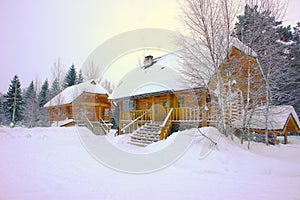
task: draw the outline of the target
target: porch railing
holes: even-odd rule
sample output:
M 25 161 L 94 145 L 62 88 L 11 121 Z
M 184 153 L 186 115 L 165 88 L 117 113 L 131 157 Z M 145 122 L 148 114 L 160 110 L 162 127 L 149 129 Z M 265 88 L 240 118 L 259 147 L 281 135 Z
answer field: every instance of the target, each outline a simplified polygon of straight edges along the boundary
M 91 122 L 86 115 L 85 117 L 84 115 L 84 121 L 88 129 L 90 129 L 93 133 L 95 131 L 93 126 Z
M 142 120 L 147 121 L 147 120 L 149 121 L 151 117 L 150 114 L 149 110 L 133 110 L 135 111 L 131 111 L 123 112 L 122 115 L 122 120 L 127 121 L 125 120 L 131 121 L 141 116 L 143 116 L 139 119 Z
M 218 114 L 217 108 L 213 106 L 208 109 L 197 107 L 189 107 L 173 108 L 167 109 L 167 114 L 164 118 L 163 126 L 161 124 L 161 139 L 165 138 L 172 125 L 172 122 L 185 123 L 202 123 L 204 115 L 206 122 L 211 123 L 216 122 Z M 122 120 L 121 122 L 123 127 L 120 132 L 127 133 L 131 133 L 138 129 L 141 126 L 148 122 L 152 121 L 152 115 L 151 110 L 136 110 L 134 111 L 122 112 Z
M 203 112 L 205 112 L 204 114 L 207 122 L 212 122 L 217 120 L 218 113 L 219 113 L 217 108 L 213 106 L 206 110 L 204 108 L 196 107 L 188 107 L 174 108 L 170 108 L 173 110 L 170 117 L 173 122 L 202 122 L 203 118 Z M 151 113 L 149 110 L 137 110 L 133 111 L 123 112 L 122 117 L 122 121 L 126 124 L 141 116 L 143 116 L 138 120 L 143 121 L 150 121 L 152 120 Z M 169 113 L 170 109 L 166 111 Z
M 149 111 L 147 110 L 145 110 L 142 114 L 133 120 L 131 122 L 127 124 L 121 129 L 121 133 L 126 132 L 130 133 L 133 132 L 138 129 L 139 125 L 143 125 L 147 120 L 145 120 L 147 115 L 149 115 Z M 149 119 L 150 121 L 150 118 Z
M 202 120 L 202 109 L 198 107 L 193 108 L 191 107 L 183 107 L 181 108 L 174 108 L 174 111 L 172 115 L 172 120 L 175 121 L 188 121 L 201 122 Z
M 166 138 L 168 133 L 169 133 L 170 129 L 172 125 L 172 116 L 173 108 L 171 108 L 166 117 L 162 125 L 160 125 L 160 138 L 161 140 Z
M 106 133 L 107 135 L 109 133 L 112 125 L 113 124 L 107 123 L 102 119 L 102 117 L 99 117 L 101 125 L 101 126 Z

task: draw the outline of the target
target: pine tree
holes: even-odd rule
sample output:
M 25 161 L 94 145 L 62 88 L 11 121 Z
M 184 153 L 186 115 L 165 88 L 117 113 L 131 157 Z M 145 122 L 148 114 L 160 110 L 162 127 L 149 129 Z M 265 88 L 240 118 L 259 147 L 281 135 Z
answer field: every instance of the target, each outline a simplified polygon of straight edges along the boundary
M 245 5 L 244 15 L 238 16 L 238 22 L 235 27 L 235 34 L 242 42 L 253 49 L 257 54 L 265 80 L 270 87 L 270 99 L 272 104 L 278 105 L 283 104 L 287 95 L 285 88 L 289 80 L 287 71 L 289 71 L 288 53 L 289 46 L 287 42 L 289 42 L 291 38 L 291 34 L 289 31 L 290 27 L 283 27 L 281 21 L 276 21 L 274 16 L 272 16 L 270 11 L 258 12 L 258 5 L 252 7 Z
M 77 79 L 76 84 L 79 84 L 83 82 L 83 78 L 82 71 L 80 68 L 79 73 Z
M 4 103 L 3 101 L 5 115 L 8 122 L 11 122 L 13 126 L 16 122 L 20 122 L 23 119 L 24 115 L 24 102 L 22 98 L 21 91 L 21 85 L 19 79 L 17 75 L 15 75 L 9 87 L 7 94 L 3 97 L 5 97 Z
M 300 107 L 299 105 L 300 101 L 298 97 L 300 92 L 299 86 L 300 84 L 300 38 L 299 34 L 300 32 L 300 22 L 292 31 L 290 26 L 284 27 L 281 22 L 275 20 L 275 18 L 270 16 L 270 12 L 266 11 L 261 13 L 257 11 L 258 5 L 253 8 L 247 5 L 245 9 L 244 15 L 238 17 L 239 21 L 236 25 L 235 32 L 239 39 L 252 48 L 258 55 L 259 60 L 263 68 L 265 74 L 267 74 L 267 65 L 270 64 L 275 66 L 271 68 L 270 76 L 271 96 L 272 104 L 277 105 L 293 105 L 295 108 L 299 116 L 300 112 Z
M 64 80 L 63 87 L 66 88 L 68 87 L 76 84 L 76 81 L 77 77 L 75 67 L 73 63 L 72 65 L 69 69 L 66 75 Z
M 45 80 L 42 86 L 38 96 L 38 125 L 41 126 L 46 126 L 47 124 L 47 112 L 46 108 L 42 107 L 48 102 L 50 96 L 49 85 L 47 80 Z
M 29 86 L 25 91 L 23 97 L 25 105 L 24 106 L 24 113 L 26 117 L 24 119 L 25 125 L 29 127 L 33 127 L 36 125 L 37 113 L 37 106 L 36 91 L 34 86 L 33 81 L 32 81 Z
M 49 96 L 50 99 L 57 95 L 57 94 L 61 92 L 61 87 L 57 78 L 55 78 L 51 85 L 50 92 L 50 96 L 49 94 L 50 98 Z
M 298 22 L 296 26 L 293 28 L 292 39 L 292 43 L 290 46 L 290 71 L 288 75 L 290 77 L 288 77 L 290 81 L 286 86 L 286 90 L 288 91 L 288 95 L 289 99 L 288 104 L 293 105 L 300 119 L 300 100 L 299 96 L 300 92 L 300 45 L 300 22 Z
M 289 64 L 288 60 L 289 56 L 288 52 L 289 48 L 288 43 L 288 28 L 281 27 L 282 21 L 276 21 L 275 14 L 271 12 L 272 8 L 264 9 L 260 13 L 258 5 L 252 6 L 246 5 L 243 15 L 238 16 L 238 22 L 235 26 L 235 35 L 245 44 L 257 53 L 257 57 L 259 62 L 259 67 L 261 71 L 264 82 L 264 91 L 266 111 L 264 115 L 265 119 L 265 141 L 268 145 L 268 130 L 273 127 L 268 127 L 269 117 L 269 111 L 272 104 L 279 105 L 283 103 L 287 96 L 285 87 L 289 81 L 288 75 L 289 73 Z
M 47 80 L 45 80 L 41 88 L 41 90 L 38 96 L 38 107 L 41 108 L 48 102 L 49 98 L 49 85 Z
M 0 125 L 4 125 L 6 121 L 4 113 L 4 104 L 3 106 L 4 99 L 4 95 L 0 93 Z

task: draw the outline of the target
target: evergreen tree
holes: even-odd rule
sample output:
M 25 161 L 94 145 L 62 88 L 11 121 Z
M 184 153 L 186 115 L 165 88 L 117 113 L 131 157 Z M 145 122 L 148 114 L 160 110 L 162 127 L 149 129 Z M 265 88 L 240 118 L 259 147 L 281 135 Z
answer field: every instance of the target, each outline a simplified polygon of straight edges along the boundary
M 21 85 L 19 79 L 17 75 L 15 75 L 9 86 L 9 88 L 7 94 L 3 97 L 5 97 L 5 99 L 3 103 L 5 115 L 8 122 L 10 122 L 14 124 L 17 122 L 19 122 L 23 119 L 24 115 L 24 102 L 21 93 Z
M 257 53 L 258 60 L 264 82 L 264 89 L 266 112 L 264 113 L 265 117 L 265 141 L 268 145 L 268 129 L 273 128 L 268 126 L 270 105 L 280 105 L 289 101 L 287 86 L 290 81 L 290 64 L 289 59 L 290 55 L 289 52 L 290 48 L 289 43 L 292 35 L 289 32 L 290 27 L 282 27 L 282 22 L 277 20 L 270 10 L 265 10 L 260 13 L 257 5 L 253 6 L 245 5 L 244 15 L 238 16 L 238 22 L 235 27 L 235 35 L 245 44 Z
M 24 108 L 24 113 L 26 117 L 24 119 L 25 125 L 29 127 L 33 127 L 36 125 L 37 113 L 37 106 L 36 91 L 34 86 L 33 81 L 32 81 L 29 86 L 25 91 L 23 97 L 25 105 Z
M 288 58 L 289 42 L 291 39 L 291 34 L 289 31 L 290 27 L 283 27 L 281 21 L 276 21 L 274 16 L 272 16 L 270 11 L 258 12 L 258 6 L 251 7 L 247 5 L 245 5 L 244 15 L 238 16 L 238 22 L 235 27 L 235 35 L 245 44 L 253 49 L 257 54 L 263 74 L 265 80 L 270 94 L 271 103 L 277 105 L 283 104 L 286 100 L 287 94 L 285 87 L 289 81 L 288 75 L 290 65 Z
M 289 56 L 290 63 L 290 67 L 288 75 L 287 75 L 290 81 L 289 82 L 286 86 L 285 88 L 288 93 L 287 92 L 288 101 L 285 103 L 288 104 L 293 105 L 300 119 L 300 100 L 299 96 L 300 92 L 300 45 L 300 22 L 298 22 L 296 26 L 293 28 L 292 39 L 293 42 L 290 46 L 290 58 Z
M 69 69 L 66 75 L 64 80 L 63 87 L 66 88 L 68 87 L 76 84 L 76 81 L 77 77 L 75 67 L 73 63 L 72 65 Z
M 50 96 L 49 85 L 47 80 L 45 80 L 42 86 L 38 96 L 38 125 L 41 126 L 46 126 L 47 124 L 47 112 L 46 108 L 42 107 L 48 102 Z
M 39 92 L 38 99 L 38 107 L 41 108 L 48 102 L 49 98 L 49 85 L 47 80 L 45 80 L 41 88 L 41 91 Z
M 82 71 L 80 68 L 79 73 L 77 79 L 76 84 L 79 84 L 83 82 L 83 78 Z
M 0 125 L 4 125 L 6 121 L 4 113 L 4 108 L 3 104 L 4 100 L 4 95 L 0 93 Z
M 49 94 L 50 98 L 49 96 L 50 99 L 57 95 L 57 94 L 61 92 L 61 87 L 57 78 L 55 78 L 51 85 L 50 92 L 50 96 Z

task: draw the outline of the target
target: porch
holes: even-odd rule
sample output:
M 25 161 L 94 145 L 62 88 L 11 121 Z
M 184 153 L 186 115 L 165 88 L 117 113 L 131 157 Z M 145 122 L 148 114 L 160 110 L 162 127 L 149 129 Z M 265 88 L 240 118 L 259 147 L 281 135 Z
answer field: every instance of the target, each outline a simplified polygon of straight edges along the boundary
M 206 126 L 210 124 L 216 123 L 217 119 L 217 114 L 216 109 L 213 108 L 207 109 L 196 107 L 167 108 L 161 107 L 162 108 L 157 108 L 145 110 L 137 110 L 122 112 L 121 117 L 120 125 L 121 125 L 120 129 L 121 133 L 132 133 L 140 127 L 147 123 L 151 123 L 159 125 L 163 129 L 164 127 L 167 135 L 173 123 L 197 124 L 201 124 L 202 126 Z M 165 138 L 166 136 L 161 135 L 161 139 Z M 165 127 L 168 123 L 170 127 L 168 128 Z

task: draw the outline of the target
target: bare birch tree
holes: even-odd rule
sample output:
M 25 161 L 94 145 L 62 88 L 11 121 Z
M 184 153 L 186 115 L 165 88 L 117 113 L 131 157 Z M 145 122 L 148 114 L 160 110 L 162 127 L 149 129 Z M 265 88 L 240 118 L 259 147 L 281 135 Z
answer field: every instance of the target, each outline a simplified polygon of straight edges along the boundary
M 88 64 L 89 65 L 83 66 L 82 70 L 83 76 L 83 77 L 85 81 L 94 79 L 97 83 L 100 83 L 102 79 L 101 78 L 101 71 L 100 67 L 95 65 L 93 61 L 89 61 Z
M 54 65 L 52 69 L 53 81 L 52 85 L 51 92 L 55 99 L 54 99 L 55 101 L 53 106 L 55 106 L 55 114 L 57 118 L 57 127 L 58 125 L 59 118 L 62 114 L 62 111 L 60 107 L 60 106 L 62 103 L 64 97 L 62 96 L 60 92 L 62 91 L 62 85 L 64 77 L 64 69 L 60 62 L 60 58 L 58 58 L 58 60 L 54 62 Z
M 240 9 L 240 4 L 234 0 L 187 0 L 180 3 L 182 12 L 181 19 L 184 29 L 187 33 L 179 39 L 179 44 L 184 48 L 182 58 L 183 66 L 185 66 L 183 73 L 192 87 L 206 86 L 211 94 L 215 95 L 215 103 L 218 108 L 218 119 L 217 125 L 220 131 L 227 135 L 230 130 L 226 127 L 225 118 L 225 104 L 226 96 L 224 96 L 225 91 L 224 84 L 230 85 L 231 79 L 230 81 L 231 72 L 228 70 L 227 80 L 223 80 L 222 76 L 219 70 L 220 65 L 222 64 L 225 57 L 229 52 L 232 37 L 230 37 L 233 30 L 236 17 Z M 214 86 L 208 84 L 211 79 L 214 79 Z M 230 93 L 230 88 L 228 90 Z
M 276 20 L 281 20 L 285 13 L 285 2 L 277 0 L 246 0 L 246 3 L 244 16 L 239 16 L 239 22 L 235 32 L 241 41 L 242 41 L 249 47 L 253 49 L 258 55 L 259 67 L 264 83 L 264 90 L 266 111 L 265 114 L 265 141 L 268 145 L 268 130 L 272 127 L 268 127 L 269 115 L 269 109 L 272 104 L 272 97 L 279 94 L 272 94 L 276 86 L 287 66 L 285 62 L 285 58 L 284 51 L 285 53 L 284 45 L 280 44 L 277 30 L 277 26 L 281 23 Z
M 106 79 L 104 79 L 101 84 L 102 87 L 106 89 L 109 94 L 111 94 L 115 87 L 115 85 L 113 83 Z

